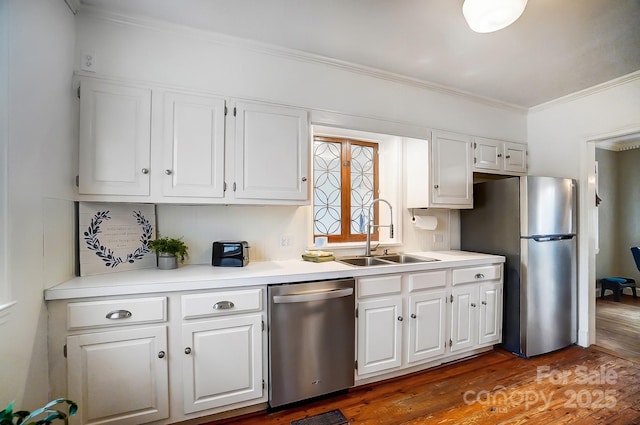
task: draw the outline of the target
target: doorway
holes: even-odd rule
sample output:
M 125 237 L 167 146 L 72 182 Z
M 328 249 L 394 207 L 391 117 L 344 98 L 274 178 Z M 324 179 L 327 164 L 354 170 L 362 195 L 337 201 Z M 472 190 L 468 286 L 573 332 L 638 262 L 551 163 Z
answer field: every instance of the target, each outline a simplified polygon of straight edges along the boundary
M 596 283 L 595 300 L 595 345 L 622 357 L 640 362 L 640 298 L 633 298 L 629 289 L 625 290 L 619 302 L 615 301 L 612 291 L 605 291 L 605 296 L 601 298 L 601 290 L 598 283 L 601 278 L 617 276 L 635 279 L 640 289 L 640 275 L 629 248 L 640 245 L 640 194 L 637 183 L 640 179 L 640 168 L 636 166 L 640 161 L 640 134 L 635 133 L 595 143 L 596 197 L 596 206 L 593 216 L 595 227 L 595 279 Z

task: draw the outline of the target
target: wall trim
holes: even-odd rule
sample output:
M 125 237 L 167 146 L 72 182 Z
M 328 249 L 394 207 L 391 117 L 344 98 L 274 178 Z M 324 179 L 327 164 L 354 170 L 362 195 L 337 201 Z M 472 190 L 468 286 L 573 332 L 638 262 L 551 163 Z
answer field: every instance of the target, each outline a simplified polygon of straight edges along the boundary
M 626 84 L 640 79 L 640 70 L 633 72 L 611 80 L 567 95 L 529 108 L 529 112 L 539 112 L 553 107 L 572 102 L 579 99 L 593 95 L 600 92 L 608 90 L 617 86 Z
M 225 46 L 302 62 L 321 64 L 327 66 L 366 76 L 417 88 L 445 94 L 488 106 L 510 111 L 527 112 L 528 108 L 486 97 L 419 79 L 406 76 L 399 74 L 324 56 L 300 51 L 270 44 L 194 28 L 145 17 L 120 14 L 111 12 L 92 6 L 83 5 L 80 11 L 81 16 L 85 16 L 90 18 L 120 25 L 124 25 L 151 30 L 184 35 Z

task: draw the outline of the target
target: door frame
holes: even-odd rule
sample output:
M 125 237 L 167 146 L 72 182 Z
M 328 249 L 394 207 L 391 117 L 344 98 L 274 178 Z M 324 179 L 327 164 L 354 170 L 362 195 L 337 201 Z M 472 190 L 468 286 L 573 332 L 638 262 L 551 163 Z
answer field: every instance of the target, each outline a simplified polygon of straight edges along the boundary
M 640 136 L 640 125 L 635 125 L 622 128 L 611 132 L 596 135 L 582 139 L 580 146 L 580 176 L 579 195 L 578 266 L 578 344 L 585 347 L 596 343 L 596 325 L 595 321 L 596 311 L 595 299 L 596 277 L 596 240 L 595 236 L 598 230 L 595 218 L 596 207 L 595 203 L 596 181 L 596 169 L 595 151 L 597 143 L 619 139 L 634 135 Z

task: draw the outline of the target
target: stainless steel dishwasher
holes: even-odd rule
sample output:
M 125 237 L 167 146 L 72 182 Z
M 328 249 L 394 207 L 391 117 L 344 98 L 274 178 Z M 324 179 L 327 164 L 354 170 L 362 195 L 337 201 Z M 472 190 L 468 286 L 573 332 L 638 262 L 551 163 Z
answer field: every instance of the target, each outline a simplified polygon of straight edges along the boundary
M 346 389 L 354 385 L 355 347 L 355 310 L 354 279 L 336 280 L 274 285 L 268 286 L 269 310 L 269 405 L 275 407 L 318 396 Z

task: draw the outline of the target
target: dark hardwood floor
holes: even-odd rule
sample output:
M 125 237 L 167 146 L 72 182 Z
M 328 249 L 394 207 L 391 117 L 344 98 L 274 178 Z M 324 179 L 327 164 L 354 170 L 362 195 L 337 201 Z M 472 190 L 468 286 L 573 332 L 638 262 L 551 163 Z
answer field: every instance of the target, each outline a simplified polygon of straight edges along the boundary
M 613 295 L 608 295 L 603 298 L 596 298 L 596 345 L 625 358 L 640 362 L 640 297 L 634 298 L 630 295 L 622 295 L 621 302 L 617 302 L 613 301 Z
M 352 424 L 492 424 L 640 424 L 640 364 L 610 354 L 596 348 L 573 347 L 529 359 L 523 359 L 499 349 L 474 358 L 396 379 L 354 389 L 346 393 L 272 413 L 263 413 L 225 421 L 211 422 L 206 425 L 229 423 L 241 425 L 273 424 L 288 425 L 291 421 L 339 408 Z

